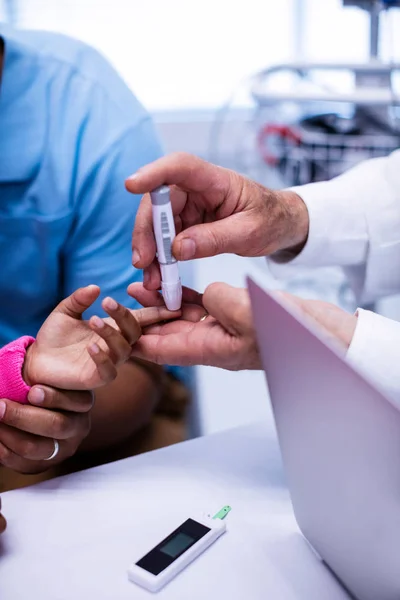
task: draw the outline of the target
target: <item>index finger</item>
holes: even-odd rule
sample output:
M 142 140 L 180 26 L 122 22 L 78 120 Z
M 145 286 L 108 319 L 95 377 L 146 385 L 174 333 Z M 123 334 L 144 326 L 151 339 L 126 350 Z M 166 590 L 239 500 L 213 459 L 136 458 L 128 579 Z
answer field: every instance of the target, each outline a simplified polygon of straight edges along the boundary
M 177 152 L 161 158 L 141 168 L 133 175 L 126 180 L 125 184 L 128 191 L 135 194 L 141 194 L 148 193 L 162 185 L 175 185 L 187 191 L 200 192 L 206 192 L 218 180 L 220 181 L 224 173 L 229 177 L 229 172 L 198 157 L 184 152 Z
M 113 298 L 107 297 L 102 301 L 102 306 L 107 313 L 116 323 L 125 340 L 131 345 L 137 341 L 141 335 L 141 327 L 136 314 L 124 306 L 116 302 Z
M 145 194 L 141 201 L 136 215 L 134 227 L 132 234 L 132 264 L 138 268 L 143 269 L 149 266 L 153 261 L 156 255 L 156 245 L 154 235 L 153 227 L 152 208 L 149 194 Z M 127 189 L 130 190 L 127 184 Z

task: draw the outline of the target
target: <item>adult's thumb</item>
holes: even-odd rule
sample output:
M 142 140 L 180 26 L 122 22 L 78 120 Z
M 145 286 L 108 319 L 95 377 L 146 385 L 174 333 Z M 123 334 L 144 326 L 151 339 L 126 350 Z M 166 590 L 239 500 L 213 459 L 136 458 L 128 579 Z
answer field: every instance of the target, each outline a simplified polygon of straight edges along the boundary
M 242 214 L 235 214 L 217 221 L 191 226 L 176 236 L 172 248 L 174 256 L 181 261 L 215 256 L 220 254 L 229 253 L 245 255 L 249 249 L 249 238 L 245 221 L 246 217 Z
M 250 299 L 247 289 L 236 288 L 224 283 L 213 283 L 207 287 L 203 295 L 203 305 L 209 314 L 219 321 L 224 328 L 233 335 L 242 335 L 249 332 L 253 327 L 252 323 Z

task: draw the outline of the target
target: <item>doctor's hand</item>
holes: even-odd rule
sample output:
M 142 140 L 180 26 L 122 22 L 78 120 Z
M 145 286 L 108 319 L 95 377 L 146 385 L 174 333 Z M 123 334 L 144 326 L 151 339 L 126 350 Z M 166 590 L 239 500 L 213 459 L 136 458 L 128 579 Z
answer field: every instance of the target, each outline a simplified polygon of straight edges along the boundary
M 142 336 L 133 349 L 133 355 L 159 364 L 182 365 L 207 365 L 232 370 L 260 369 L 261 365 L 252 320 L 248 290 L 235 288 L 221 283 L 215 283 L 208 287 L 203 295 L 185 288 L 183 296 L 182 316 L 174 321 L 145 328 Z M 330 303 L 312 300 L 304 300 L 283 292 L 278 292 L 280 297 L 320 329 L 328 340 L 345 352 L 349 347 L 357 325 L 357 317 Z M 158 292 L 146 290 L 141 283 L 133 283 L 127 291 L 144 306 L 163 305 L 163 300 Z
M 177 153 L 162 158 L 142 168 L 125 182 L 128 191 L 137 194 L 146 194 L 142 199 L 136 218 L 132 241 L 133 265 L 144 270 L 144 283 L 147 289 L 159 289 L 160 277 L 158 266 L 155 260 L 156 249 L 153 231 L 151 202 L 148 192 L 163 184 L 171 185 L 171 198 L 177 235 L 173 244 L 173 254 L 180 261 L 226 253 L 234 253 L 241 256 L 266 256 L 281 250 L 300 251 L 308 236 L 309 221 L 307 207 L 298 195 L 290 191 L 273 191 L 230 170 L 216 166 L 189 154 Z
M 247 290 L 234 288 L 222 283 L 216 283 L 209 286 L 203 295 L 187 288 L 183 288 L 183 302 L 180 316 L 177 320 L 144 328 L 142 336 L 133 348 L 132 355 L 158 364 L 180 365 L 184 366 L 195 365 L 208 365 L 235 371 L 243 369 L 260 369 L 260 362 L 252 322 L 250 302 Z M 142 283 L 132 283 L 128 289 L 128 293 L 144 306 L 164 306 L 162 296 L 156 291 L 146 290 Z

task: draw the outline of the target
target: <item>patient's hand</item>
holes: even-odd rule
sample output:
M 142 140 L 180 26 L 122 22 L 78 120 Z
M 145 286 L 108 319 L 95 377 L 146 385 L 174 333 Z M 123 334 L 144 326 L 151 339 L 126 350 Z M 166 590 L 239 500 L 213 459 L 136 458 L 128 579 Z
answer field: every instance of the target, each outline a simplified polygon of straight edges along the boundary
M 41 384 L 69 390 L 89 390 L 107 384 L 117 376 L 117 368 L 131 356 L 131 349 L 141 335 L 141 328 L 172 317 L 176 317 L 178 313 L 171 313 L 164 307 L 149 308 L 133 311 L 120 305 L 110 298 L 103 300 L 102 307 L 112 319 L 104 319 L 94 316 L 88 321 L 82 319 L 82 313 L 90 307 L 98 297 L 100 292 L 98 287 L 93 285 L 78 290 L 59 304 L 46 320 L 38 333 L 36 340 L 28 349 L 23 370 L 23 377 L 28 385 Z
M 182 316 L 174 321 L 144 328 L 142 337 L 133 348 L 132 355 L 158 364 L 181 365 L 209 365 L 231 370 L 260 369 L 260 361 L 252 322 L 250 302 L 247 290 L 234 288 L 222 283 L 216 283 L 209 286 L 203 295 L 187 288 L 183 290 Z M 132 283 L 127 292 L 145 306 L 163 306 L 163 300 L 158 292 L 146 290 L 141 283 Z

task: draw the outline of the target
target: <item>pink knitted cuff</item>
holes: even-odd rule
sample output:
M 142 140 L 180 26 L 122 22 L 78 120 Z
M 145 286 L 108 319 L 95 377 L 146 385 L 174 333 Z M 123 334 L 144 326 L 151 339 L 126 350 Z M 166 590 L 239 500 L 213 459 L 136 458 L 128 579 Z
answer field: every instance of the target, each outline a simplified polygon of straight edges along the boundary
M 0 349 L 0 397 L 22 403 L 27 403 L 27 396 L 30 388 L 25 382 L 22 377 L 22 369 L 26 353 L 26 349 L 36 340 L 29 336 L 23 336 Z

